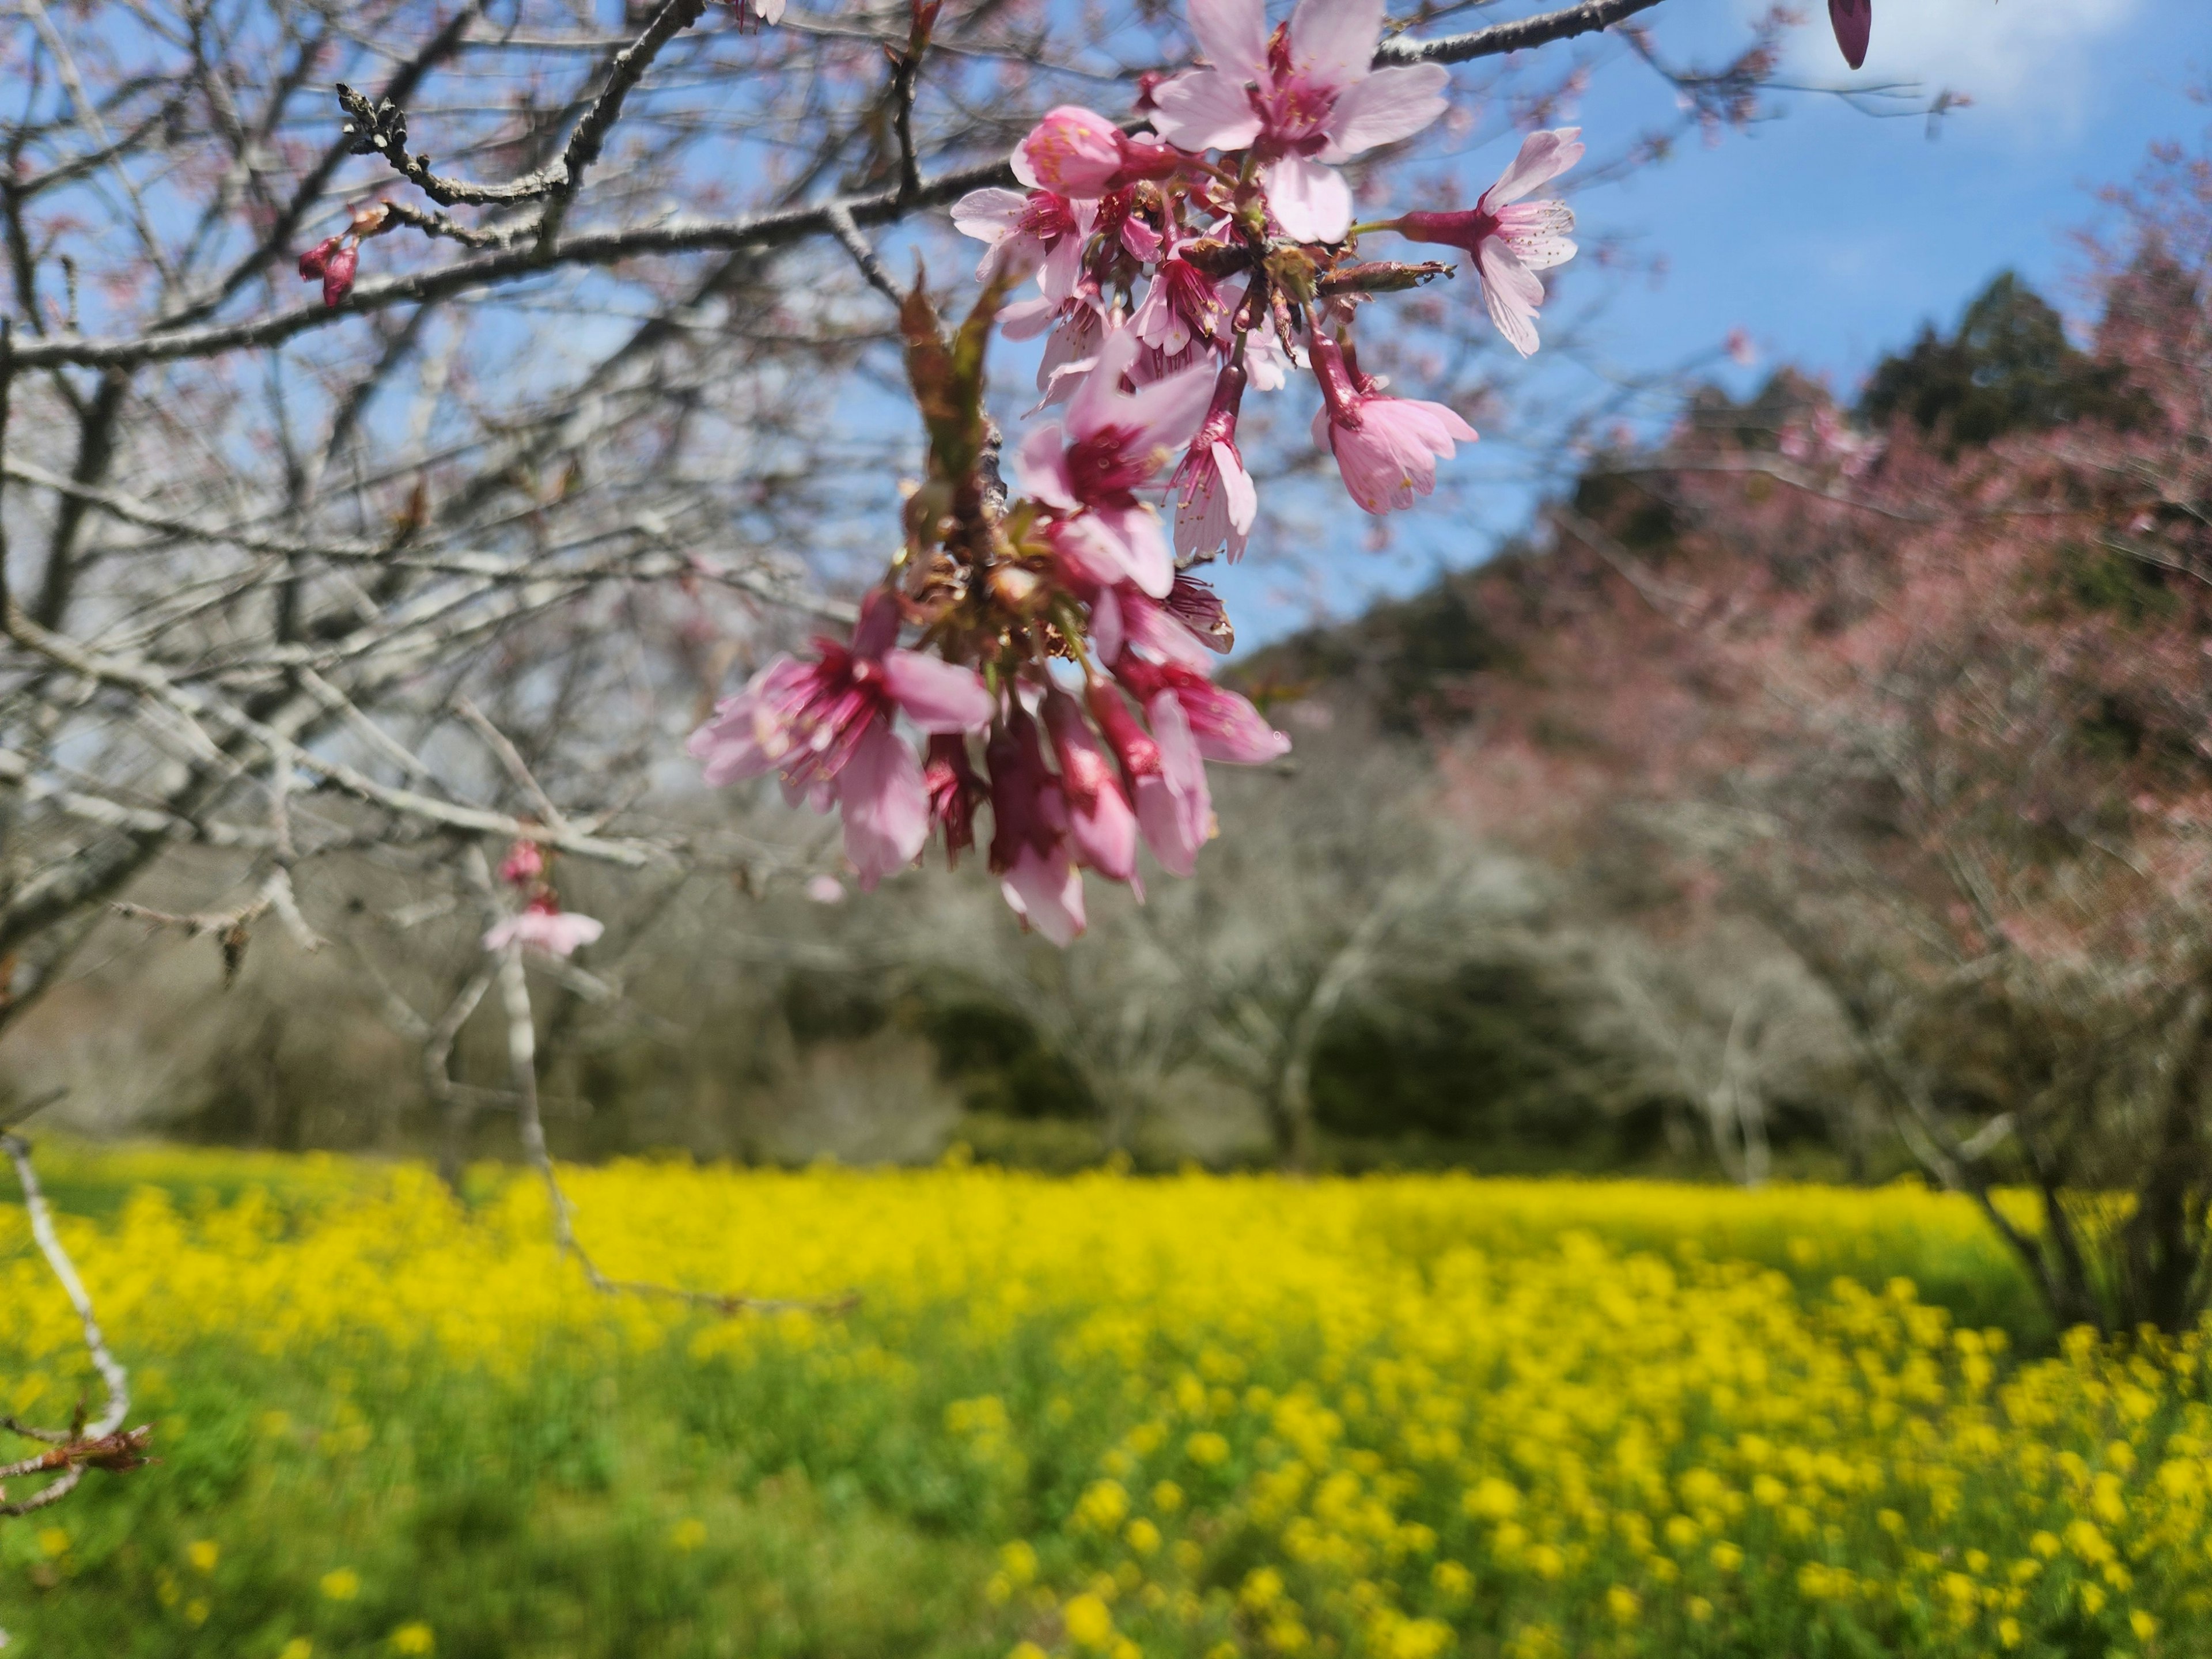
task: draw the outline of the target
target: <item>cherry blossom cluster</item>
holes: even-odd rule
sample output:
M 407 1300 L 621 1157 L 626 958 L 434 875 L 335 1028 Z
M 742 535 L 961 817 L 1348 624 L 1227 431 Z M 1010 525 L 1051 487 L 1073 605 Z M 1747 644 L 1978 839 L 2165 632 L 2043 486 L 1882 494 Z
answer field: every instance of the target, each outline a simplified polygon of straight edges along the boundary
M 1258 489 L 1237 443 L 1243 400 L 1310 374 L 1320 394 L 1312 430 L 1360 508 L 1382 515 L 1434 491 L 1437 465 L 1478 434 L 1448 405 L 1392 396 L 1358 365 L 1352 330 L 1362 307 L 1450 270 L 1445 263 L 1364 258 L 1358 239 L 1382 233 L 1461 251 L 1498 331 L 1524 356 L 1537 349 L 1543 270 L 1573 256 L 1565 204 L 1527 198 L 1583 153 L 1575 129 L 1531 133 L 1503 176 L 1471 206 L 1357 223 L 1340 163 L 1419 133 L 1446 109 L 1443 66 L 1372 67 L 1383 16 L 1381 0 L 1302 0 L 1288 23 L 1269 30 L 1261 0 L 1192 0 L 1190 22 L 1206 64 L 1145 88 L 1140 118 L 1124 125 L 1075 106 L 1051 109 L 1011 159 L 1021 190 L 979 189 L 953 208 L 954 225 L 985 245 L 975 313 L 949 331 L 919 290 L 904 306 L 909 377 L 931 436 L 929 476 L 911 491 L 904 547 L 848 641 L 817 640 L 810 659 L 774 660 L 690 739 L 710 785 L 777 772 L 789 796 L 842 814 L 846 854 L 865 888 L 912 862 L 936 835 L 952 857 L 975 843 L 977 808 L 990 808 L 989 865 L 1024 922 L 1062 945 L 1085 930 L 1084 871 L 1139 889 L 1138 845 L 1171 874 L 1188 875 L 1214 826 L 1205 763 L 1265 763 L 1290 747 L 1249 701 L 1213 679 L 1210 665 L 1233 641 L 1220 602 L 1195 568 L 1242 555 L 1258 517 Z M 1012 447 L 1013 495 L 1000 479 L 998 432 L 982 412 L 981 349 L 993 326 L 1012 339 L 1042 339 L 1036 415 L 1055 410 Z

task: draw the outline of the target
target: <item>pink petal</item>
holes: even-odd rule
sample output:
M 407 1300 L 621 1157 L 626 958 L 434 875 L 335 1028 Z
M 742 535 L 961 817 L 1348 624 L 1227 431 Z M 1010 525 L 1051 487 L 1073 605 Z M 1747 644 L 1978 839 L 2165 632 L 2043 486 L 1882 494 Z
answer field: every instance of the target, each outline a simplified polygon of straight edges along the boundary
M 1173 77 L 1153 92 L 1153 125 L 1164 141 L 1194 153 L 1209 149 L 1239 149 L 1250 144 L 1261 130 L 1261 120 L 1244 93 L 1243 76 L 1199 70 Z
M 1082 881 L 1064 846 L 1056 846 L 1050 854 L 1041 854 L 1032 846 L 1024 844 L 1015 863 L 1001 880 L 1002 894 L 1014 912 L 1054 945 L 1066 949 L 1086 927 Z
M 1512 203 L 1571 167 L 1585 152 L 1577 127 L 1534 131 L 1527 136 L 1517 155 L 1494 185 L 1481 198 L 1479 204 L 1483 210 L 1495 212 L 1504 204 Z
M 1263 0 L 1188 0 L 1188 23 L 1205 57 L 1214 67 L 1242 80 L 1257 80 L 1265 74 L 1267 29 Z
M 1218 368 L 1212 362 L 1203 362 L 1142 388 L 1128 399 L 1113 423 L 1131 431 L 1130 449 L 1180 450 L 1194 435 L 1211 400 Z
M 1328 130 L 1330 144 L 1321 155 L 1326 161 L 1340 161 L 1368 149 L 1402 140 L 1425 128 L 1446 110 L 1447 101 L 1442 94 L 1449 79 L 1449 70 L 1438 64 L 1384 68 L 1342 93 L 1329 117 Z
M 872 890 L 882 878 L 904 868 L 920 854 L 928 835 L 927 797 L 919 763 L 912 750 L 883 720 L 872 721 L 834 782 L 843 824 L 845 850 L 864 890 Z
M 988 726 L 996 706 L 981 677 L 973 670 L 924 653 L 900 648 L 887 652 L 881 661 L 885 684 L 895 702 L 924 732 L 943 733 L 977 731 Z
M 1123 610 L 1115 585 L 1103 585 L 1091 605 L 1090 631 L 1091 642 L 1097 661 L 1110 666 L 1120 657 L 1124 641 Z
M 1294 75 L 1316 90 L 1334 91 L 1350 87 L 1367 76 L 1384 18 L 1384 0 L 1300 0 L 1291 19 L 1289 41 Z
M 1499 331 L 1525 359 L 1539 349 L 1539 337 L 1533 323 L 1544 296 L 1541 281 L 1525 267 L 1512 250 L 1494 238 L 1484 240 L 1476 259 L 1488 313 Z
M 952 222 L 961 234 L 994 244 L 1012 232 L 1025 211 L 1029 198 L 1023 192 L 991 186 L 972 191 L 955 203 L 951 210 Z
M 1269 204 L 1285 235 L 1300 243 L 1341 241 L 1352 223 L 1352 200 L 1348 186 L 1334 168 L 1293 155 L 1273 162 L 1267 170 L 1266 188 Z
M 1033 428 L 1024 438 L 1014 462 L 1017 478 L 1024 492 L 1040 501 L 1066 510 L 1074 510 L 1079 504 L 1073 492 L 1073 481 L 1068 471 L 1063 431 L 1058 422 Z
M 1108 332 L 1100 343 L 1093 371 L 1069 404 L 1066 427 L 1070 443 L 1089 438 L 1106 427 L 1123 424 L 1122 406 L 1126 400 L 1120 384 L 1138 355 L 1139 341 L 1125 326 Z

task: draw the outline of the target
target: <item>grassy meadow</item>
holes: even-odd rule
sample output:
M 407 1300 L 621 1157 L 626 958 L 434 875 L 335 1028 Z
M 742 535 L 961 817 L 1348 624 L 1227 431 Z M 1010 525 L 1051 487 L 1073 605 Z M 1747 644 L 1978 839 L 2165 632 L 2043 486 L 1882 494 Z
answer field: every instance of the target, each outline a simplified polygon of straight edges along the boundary
M 0 1525 L 0 1626 L 31 1656 L 823 1656 L 824 1659 L 1231 1659 L 1248 1655 L 1566 1659 L 1566 1656 L 2188 1655 L 2212 1644 L 2212 1411 L 2198 1343 L 2112 1350 L 2040 1328 L 2016 1272 L 1964 1203 L 1912 1188 L 1723 1190 L 1633 1182 L 1024 1175 L 951 1164 L 925 1171 L 774 1173 L 639 1162 L 568 1171 L 580 1232 L 610 1273 L 718 1291 L 860 1298 L 848 1312 L 720 1316 L 665 1299 L 600 1297 L 550 1249 L 541 1190 L 512 1171 L 479 1170 L 461 1206 L 417 1167 L 195 1151 L 47 1152 L 69 1240 L 135 1382 L 161 1463 L 124 1476 L 94 1474 L 68 1503 Z M 0 1207 L 0 1410 L 52 1421 L 92 1389 L 71 1322 L 12 1202 Z

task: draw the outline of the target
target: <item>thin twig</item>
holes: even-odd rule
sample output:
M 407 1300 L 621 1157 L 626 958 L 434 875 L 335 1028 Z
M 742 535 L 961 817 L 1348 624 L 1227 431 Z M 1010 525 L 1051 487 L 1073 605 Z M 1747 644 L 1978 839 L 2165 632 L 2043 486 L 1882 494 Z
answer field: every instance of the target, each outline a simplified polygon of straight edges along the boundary
M 53 1224 L 51 1211 L 32 1163 L 30 1144 L 12 1132 L 0 1132 L 0 1146 L 14 1162 L 33 1237 L 79 1317 L 86 1348 L 106 1391 L 106 1407 L 78 1438 L 103 1439 L 118 1431 L 130 1406 L 128 1372 L 109 1349 L 97 1321 L 90 1297 Z

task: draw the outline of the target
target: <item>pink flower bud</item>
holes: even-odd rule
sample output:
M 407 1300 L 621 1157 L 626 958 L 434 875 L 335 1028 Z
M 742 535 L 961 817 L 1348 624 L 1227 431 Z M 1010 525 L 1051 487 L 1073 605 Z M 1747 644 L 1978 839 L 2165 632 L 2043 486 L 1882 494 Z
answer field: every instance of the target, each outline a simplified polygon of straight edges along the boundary
M 1104 117 L 1081 106 L 1065 105 L 1052 108 L 1023 141 L 1014 157 L 1014 170 L 1024 183 L 1073 198 L 1095 198 L 1138 180 L 1167 177 L 1182 163 L 1181 155 L 1165 144 L 1131 139 Z
M 343 239 L 342 235 L 332 235 L 299 257 L 298 271 L 301 280 L 313 281 L 324 279 L 329 261 L 338 250 Z
M 985 794 L 985 787 L 972 768 L 964 738 L 954 733 L 938 733 L 930 737 L 922 773 L 931 821 L 943 829 L 950 865 L 956 863 L 959 854 L 974 847 L 974 804 Z
M 543 875 L 545 866 L 543 854 L 536 842 L 519 840 L 513 843 L 500 868 L 500 878 L 509 884 L 520 887 L 528 885 Z
M 334 307 L 343 303 L 352 289 L 358 262 L 358 247 L 349 244 L 337 248 L 328 257 L 322 273 L 324 301 L 326 307 Z

